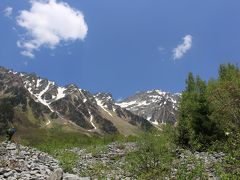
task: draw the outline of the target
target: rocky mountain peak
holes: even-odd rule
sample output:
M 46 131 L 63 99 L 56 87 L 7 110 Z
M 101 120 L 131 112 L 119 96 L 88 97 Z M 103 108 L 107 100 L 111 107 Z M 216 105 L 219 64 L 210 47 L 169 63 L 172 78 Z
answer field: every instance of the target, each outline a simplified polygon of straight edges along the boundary
M 98 93 L 94 95 L 94 96 L 98 102 L 99 101 L 100 101 L 104 104 L 114 104 L 115 102 L 111 94 L 109 93 Z
M 157 124 L 168 123 L 175 123 L 176 121 L 176 115 L 178 106 L 178 102 L 180 95 L 155 89 L 155 90 L 148 91 L 144 92 L 139 92 L 132 96 L 116 104 L 120 106 L 120 107 L 125 108 L 130 111 L 137 115 L 141 116 L 145 118 L 154 124 L 159 125 Z

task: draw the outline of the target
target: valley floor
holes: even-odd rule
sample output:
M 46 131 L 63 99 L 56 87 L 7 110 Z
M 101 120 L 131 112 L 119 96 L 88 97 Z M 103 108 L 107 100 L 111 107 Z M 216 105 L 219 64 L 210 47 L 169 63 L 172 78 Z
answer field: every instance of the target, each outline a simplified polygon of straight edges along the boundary
M 4 142 L 0 144 L 0 179 L 13 179 L 17 177 L 20 179 L 46 179 L 50 176 L 58 176 L 59 174 L 66 179 L 71 180 L 81 179 L 80 177 L 87 179 L 199 179 L 237 179 L 239 176 L 239 164 L 229 159 L 230 156 L 221 152 L 192 152 L 188 150 L 178 148 L 171 143 L 170 137 L 164 133 L 151 133 L 143 134 L 138 137 L 107 136 L 105 137 L 90 137 L 74 133 L 60 132 L 56 130 L 48 131 L 42 131 L 36 132 L 38 139 L 32 135 L 23 137 L 20 142 L 23 146 L 18 143 L 6 143 Z M 15 137 L 14 141 L 19 138 Z M 234 172 L 231 176 L 229 173 Z

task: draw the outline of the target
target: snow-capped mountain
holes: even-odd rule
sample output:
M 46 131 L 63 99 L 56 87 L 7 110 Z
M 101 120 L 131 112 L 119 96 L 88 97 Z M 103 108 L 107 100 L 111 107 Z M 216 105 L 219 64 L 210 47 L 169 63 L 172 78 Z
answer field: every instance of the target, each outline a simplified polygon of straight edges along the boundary
M 29 119 L 29 123 L 36 123 L 42 127 L 51 127 L 57 124 L 83 131 L 87 133 L 97 133 L 101 134 L 108 133 L 120 133 L 126 135 L 135 134 L 143 130 L 146 130 L 156 125 L 169 122 L 171 123 L 175 123 L 180 94 L 175 94 L 164 92 L 159 90 L 155 90 L 139 93 L 120 102 L 116 103 L 110 93 L 101 93 L 93 94 L 72 84 L 62 87 L 47 79 L 41 78 L 34 74 L 16 72 L 0 67 L 0 104 L 9 103 L 14 107 L 15 114 L 21 114 L 18 116 L 14 116 L 15 120 L 21 120 L 25 122 L 25 119 Z M 7 123 L 0 122 L 0 126 Z
M 169 122 L 170 123 L 175 123 L 176 121 L 176 116 L 178 108 L 178 102 L 180 95 L 179 93 L 171 94 L 173 93 L 164 92 L 160 90 L 150 90 L 152 91 L 142 92 L 138 93 L 133 96 L 126 99 L 116 104 L 120 106 L 120 107 L 125 108 L 135 114 L 143 117 L 152 123 L 156 125 L 157 125 Z
M 59 124 L 90 133 L 120 133 L 126 135 L 134 134 L 152 127 L 151 123 L 142 117 L 135 115 L 129 111 L 120 107 L 121 106 L 116 105 L 110 94 L 100 93 L 94 95 L 87 91 L 80 88 L 73 84 L 68 85 L 64 87 L 59 86 L 53 82 L 39 77 L 35 74 L 21 73 L 8 70 L 4 68 L 0 68 L 0 104 L 7 102 L 11 103 L 17 115 L 20 109 L 21 118 L 17 117 L 15 118 L 15 122 L 23 117 L 26 119 L 32 119 L 28 122 L 38 122 L 40 126 L 49 127 Z

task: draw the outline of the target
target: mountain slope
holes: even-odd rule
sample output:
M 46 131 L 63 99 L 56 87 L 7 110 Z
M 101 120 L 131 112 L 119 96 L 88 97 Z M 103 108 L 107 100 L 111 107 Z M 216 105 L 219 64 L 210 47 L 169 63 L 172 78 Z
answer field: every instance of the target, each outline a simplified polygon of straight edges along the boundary
M 4 68 L 0 68 L 0 105 L 4 106 L 4 105 L 9 104 L 13 107 L 15 114 L 14 118 L 7 120 L 3 118 L 0 118 L 0 126 L 4 127 L 12 121 L 16 123 L 23 121 L 38 127 L 52 127 L 56 123 L 61 125 L 88 133 L 106 134 L 119 133 L 126 135 L 139 133 L 140 131 L 149 129 L 153 126 L 145 119 L 135 115 L 128 111 L 114 104 L 114 101 L 109 94 L 108 99 L 110 96 L 108 107 L 103 103 L 103 97 L 105 97 L 105 93 L 99 93 L 98 95 L 94 95 L 85 90 L 79 89 L 76 85 L 72 84 L 64 87 L 60 87 L 53 82 L 46 79 L 43 79 L 34 74 L 20 73 L 11 71 Z
M 141 92 L 136 94 L 116 104 L 119 106 L 128 110 L 136 115 L 140 116 L 148 120 L 152 123 L 156 125 L 167 123 L 171 123 L 172 124 L 176 122 L 176 118 L 180 94 L 177 93 L 175 94 L 170 93 L 161 91 L 162 90 L 151 90 L 153 91 Z

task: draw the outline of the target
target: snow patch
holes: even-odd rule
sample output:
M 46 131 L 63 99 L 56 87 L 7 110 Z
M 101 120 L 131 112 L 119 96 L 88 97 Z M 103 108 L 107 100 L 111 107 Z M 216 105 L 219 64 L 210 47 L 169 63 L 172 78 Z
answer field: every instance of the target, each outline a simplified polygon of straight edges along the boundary
M 130 106 L 135 105 L 137 101 L 132 101 L 128 102 L 117 103 L 115 104 L 123 108 L 126 108 Z
M 65 97 L 67 95 L 63 92 L 67 89 L 63 87 L 58 87 L 57 91 L 58 91 L 57 95 L 55 100 L 58 100 Z
M 37 79 L 37 82 L 36 87 L 38 88 L 39 87 L 42 80 L 43 79 Z
M 150 115 L 149 117 L 148 115 L 147 120 L 150 121 L 152 117 Z
M 155 125 L 159 125 L 160 124 L 156 121 L 152 122 L 151 123 Z

